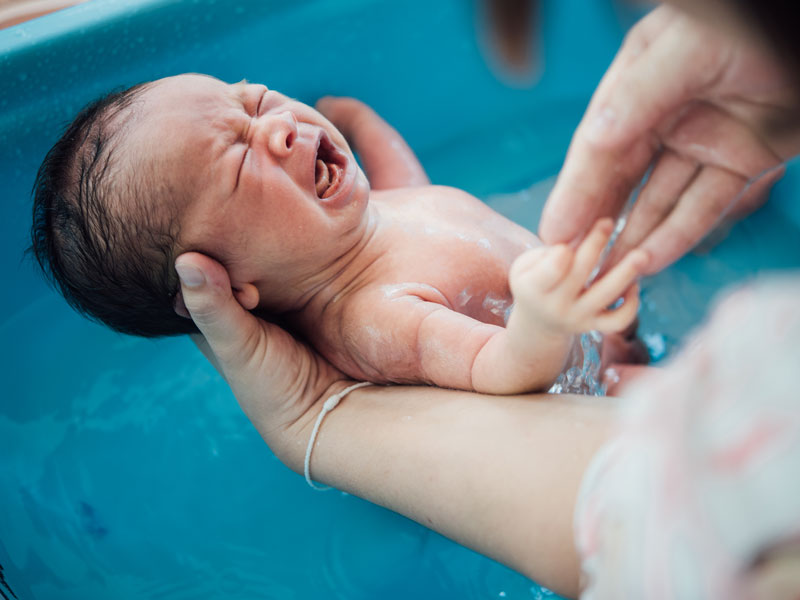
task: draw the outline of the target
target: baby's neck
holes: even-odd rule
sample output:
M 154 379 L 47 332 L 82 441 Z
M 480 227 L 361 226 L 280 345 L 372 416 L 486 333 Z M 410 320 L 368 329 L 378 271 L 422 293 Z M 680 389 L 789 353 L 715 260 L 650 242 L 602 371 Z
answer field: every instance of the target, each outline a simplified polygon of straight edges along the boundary
M 370 266 L 375 262 L 380 254 L 377 242 L 379 212 L 368 204 L 367 212 L 358 230 L 353 232 L 352 239 L 344 251 L 335 256 L 326 264 L 316 268 L 307 275 L 298 275 L 294 281 L 287 283 L 278 299 L 268 290 L 260 290 L 262 298 L 270 298 L 268 305 L 263 307 L 272 312 L 281 313 L 295 313 L 319 310 L 365 283 Z

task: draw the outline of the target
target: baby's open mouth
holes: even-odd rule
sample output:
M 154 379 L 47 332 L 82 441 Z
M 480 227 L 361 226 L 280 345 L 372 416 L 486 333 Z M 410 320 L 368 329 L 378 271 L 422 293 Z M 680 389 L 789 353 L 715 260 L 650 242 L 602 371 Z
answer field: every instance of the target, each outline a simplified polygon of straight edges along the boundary
M 333 195 L 339 187 L 344 171 L 342 158 L 325 134 L 320 139 L 315 165 L 315 182 L 316 192 L 319 198 L 324 199 Z

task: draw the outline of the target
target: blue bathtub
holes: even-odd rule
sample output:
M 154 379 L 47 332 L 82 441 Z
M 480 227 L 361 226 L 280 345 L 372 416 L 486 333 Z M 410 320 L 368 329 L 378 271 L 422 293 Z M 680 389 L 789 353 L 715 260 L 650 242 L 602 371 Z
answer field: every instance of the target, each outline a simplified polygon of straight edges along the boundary
M 46 286 L 23 252 L 28 244 L 31 184 L 39 163 L 61 129 L 83 104 L 110 88 L 187 71 L 208 73 L 229 81 L 256 80 L 308 102 L 324 94 L 352 95 L 367 101 L 399 129 L 419 155 L 434 182 L 459 186 L 489 201 L 518 221 L 535 228 L 543 192 L 503 195 L 555 174 L 589 95 L 635 16 L 607 1 L 565 0 L 545 2 L 539 49 L 544 62 L 536 87 L 505 85 L 487 67 L 475 32 L 475 6 L 467 0 L 382 2 L 375 0 L 97 0 L 0 32 L 0 179 L 5 218 L 0 219 L 0 270 L 4 287 L 0 308 L 0 596 L 13 590 L 19 600 L 198 599 L 545 598 L 553 595 L 519 575 L 391 512 L 339 492 L 317 493 L 277 462 L 238 408 L 226 385 L 186 339 L 149 341 L 117 335 L 77 316 Z M 646 287 L 645 329 L 673 346 L 700 320 L 709 297 L 722 286 L 765 268 L 797 268 L 798 172 L 792 168 L 767 207 L 738 227 L 727 241 L 710 254 L 691 256 Z M 684 314 L 663 316 L 671 294 L 694 293 Z

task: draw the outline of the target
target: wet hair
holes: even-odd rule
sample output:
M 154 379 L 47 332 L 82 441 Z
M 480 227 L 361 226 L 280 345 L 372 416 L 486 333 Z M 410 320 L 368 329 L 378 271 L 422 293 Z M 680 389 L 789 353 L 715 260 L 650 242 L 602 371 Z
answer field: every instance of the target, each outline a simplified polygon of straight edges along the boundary
M 82 110 L 47 154 L 38 172 L 33 190 L 32 253 L 48 280 L 78 312 L 119 332 L 147 337 L 174 335 L 198 331 L 192 321 L 176 314 L 173 307 L 178 284 L 173 265 L 178 232 L 176 215 L 169 210 L 174 204 L 168 197 L 176 192 L 153 177 L 148 177 L 147 168 L 123 170 L 120 158 L 122 141 L 135 113 L 136 99 L 152 84 L 144 83 L 101 97 Z

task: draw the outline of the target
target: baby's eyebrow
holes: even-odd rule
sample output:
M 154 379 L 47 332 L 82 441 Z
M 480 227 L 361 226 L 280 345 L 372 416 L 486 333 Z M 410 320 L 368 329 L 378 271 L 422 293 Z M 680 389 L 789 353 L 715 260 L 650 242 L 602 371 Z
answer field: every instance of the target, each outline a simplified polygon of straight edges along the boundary
M 243 79 L 235 84 L 231 84 L 231 88 L 235 91 L 235 95 L 240 101 L 244 102 L 246 97 L 248 87 L 250 83 L 247 79 Z
M 250 83 L 247 79 L 243 79 L 233 84 L 231 84 L 231 87 L 236 88 L 238 88 L 240 92 L 244 90 Z

